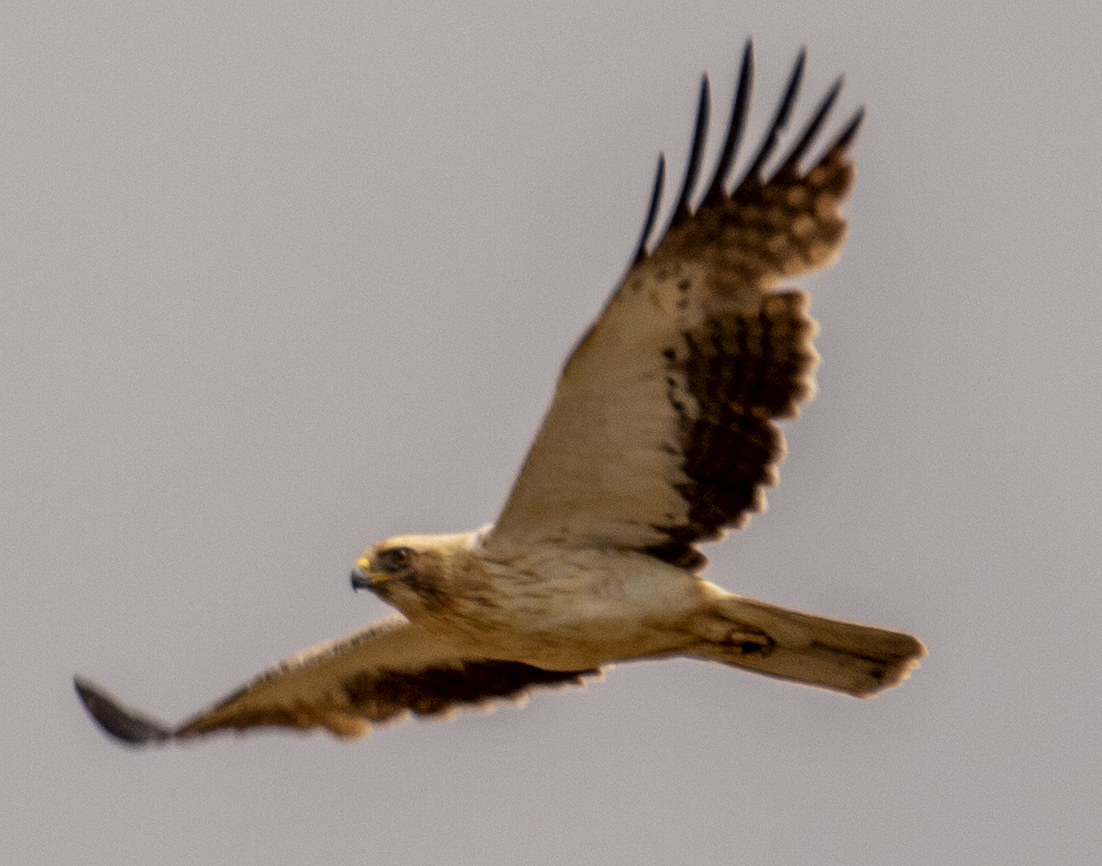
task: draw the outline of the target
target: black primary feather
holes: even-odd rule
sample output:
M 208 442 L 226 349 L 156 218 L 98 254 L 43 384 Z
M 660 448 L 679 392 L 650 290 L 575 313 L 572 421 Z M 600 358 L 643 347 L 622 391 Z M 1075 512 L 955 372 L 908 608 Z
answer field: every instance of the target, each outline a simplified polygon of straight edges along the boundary
M 702 79 L 694 134 L 684 180 L 667 232 L 687 221 L 692 215 L 690 200 L 698 178 L 708 129 L 710 109 L 710 94 L 708 78 L 705 74 Z
M 843 85 L 844 79 L 839 77 L 823 99 L 815 113 L 807 124 L 802 134 L 776 171 L 774 176 L 782 176 L 786 173 L 795 173 L 798 169 L 798 164 L 815 138 L 834 103 Z
M 780 136 L 789 118 L 801 85 L 806 59 L 806 48 L 802 48 L 800 52 L 781 102 L 757 154 L 744 175 L 737 188 L 741 189 L 750 184 L 761 182 L 761 172 L 776 146 Z
M 647 213 L 634 256 L 632 260 L 632 267 L 645 259 L 647 255 L 647 242 L 650 234 L 654 227 L 664 185 L 665 165 L 664 155 L 660 154 L 650 202 Z
M 744 49 L 728 130 L 709 186 L 701 203 L 701 207 L 707 207 L 718 203 L 726 197 L 725 186 L 726 180 L 735 160 L 744 129 L 752 90 L 753 78 L 753 59 L 752 42 L 748 40 Z

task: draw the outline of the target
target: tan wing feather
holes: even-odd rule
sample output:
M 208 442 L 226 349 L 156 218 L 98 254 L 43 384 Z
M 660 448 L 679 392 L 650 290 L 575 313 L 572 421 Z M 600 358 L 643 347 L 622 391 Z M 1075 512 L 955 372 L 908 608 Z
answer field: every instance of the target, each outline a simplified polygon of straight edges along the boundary
M 763 487 L 773 484 L 784 449 L 783 435 L 771 418 L 793 417 L 813 392 L 815 322 L 808 315 L 807 295 L 797 290 L 776 291 L 781 280 L 827 266 L 841 249 L 847 225 L 839 209 L 855 178 L 848 150 L 862 117 L 860 111 L 809 171 L 798 167 L 840 89 L 840 81 L 828 94 L 788 156 L 767 180 L 762 172 L 795 99 L 803 66 L 802 54 L 765 141 L 744 178 L 729 195 L 722 184 L 741 130 L 749 88 L 748 48 L 729 132 L 715 177 L 695 216 L 687 208 L 707 124 L 706 78 L 686 183 L 669 229 L 649 256 L 643 236 L 637 261 L 565 365 L 550 410 L 487 544 L 504 548 L 542 543 L 644 549 L 677 564 L 696 567 L 705 561 L 693 543 L 718 537 L 724 527 L 742 525 L 750 512 L 764 508 Z
M 464 707 L 486 707 L 500 701 L 523 702 L 533 688 L 581 685 L 583 677 L 599 675 L 600 671 L 548 671 L 525 664 L 462 655 L 399 615 L 377 623 L 346 638 L 322 645 L 284 660 L 226 698 L 175 728 L 126 706 L 87 680 L 76 679 L 76 689 L 91 714 L 106 732 L 127 743 L 135 745 L 179 739 L 230 729 L 238 731 L 267 726 L 307 729 L 321 727 L 341 737 L 367 734 L 373 724 L 394 722 L 408 716 L 447 716 Z

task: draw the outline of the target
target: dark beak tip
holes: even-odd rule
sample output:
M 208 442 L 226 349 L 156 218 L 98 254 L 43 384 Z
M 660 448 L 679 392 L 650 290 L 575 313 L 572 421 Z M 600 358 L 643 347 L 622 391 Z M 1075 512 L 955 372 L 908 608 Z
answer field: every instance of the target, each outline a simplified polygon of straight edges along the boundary
M 370 582 L 367 580 L 354 569 L 350 574 L 350 583 L 354 592 L 358 592 L 361 589 L 370 589 Z

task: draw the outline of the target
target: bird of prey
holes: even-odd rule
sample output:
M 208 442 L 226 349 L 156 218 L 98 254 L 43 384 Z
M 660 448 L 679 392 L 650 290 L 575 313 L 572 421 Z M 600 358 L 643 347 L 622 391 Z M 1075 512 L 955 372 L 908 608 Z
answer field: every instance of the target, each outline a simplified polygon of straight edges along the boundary
M 552 404 L 495 525 L 471 533 L 391 537 L 366 549 L 350 576 L 354 589 L 368 589 L 401 612 L 352 635 L 287 658 L 211 708 L 175 727 L 127 707 L 84 678 L 74 682 L 88 711 L 107 733 L 129 744 L 164 742 L 253 727 L 323 728 L 341 737 L 361 736 L 376 724 L 523 699 L 535 688 L 579 685 L 617 661 L 682 657 L 707 660 L 863 698 L 901 683 L 926 651 L 910 634 L 803 613 L 732 594 L 700 577 L 707 560 L 699 548 L 765 508 L 764 488 L 775 484 L 785 445 L 777 419 L 794 418 L 813 392 L 815 325 L 806 293 L 784 282 L 832 263 L 847 233 L 841 207 L 855 178 L 850 150 L 864 115 L 861 108 L 824 147 L 818 138 L 843 81 L 832 85 L 786 153 L 774 156 L 797 97 L 806 59 L 802 50 L 763 139 L 735 183 L 728 183 L 746 122 L 753 74 L 752 45 L 747 41 L 725 138 L 708 184 L 696 195 L 710 112 L 709 80 L 704 76 L 686 174 L 666 229 L 652 242 L 665 174 L 662 156 L 637 248 L 622 281 L 562 369 Z

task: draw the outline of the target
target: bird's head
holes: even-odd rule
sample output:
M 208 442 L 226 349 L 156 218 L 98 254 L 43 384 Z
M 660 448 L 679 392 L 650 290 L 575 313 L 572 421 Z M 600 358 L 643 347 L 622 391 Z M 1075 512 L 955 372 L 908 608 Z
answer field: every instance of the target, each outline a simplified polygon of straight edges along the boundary
M 417 535 L 400 536 L 383 540 L 367 549 L 359 559 L 351 574 L 351 584 L 354 590 L 367 589 L 409 615 L 425 608 L 445 606 L 453 596 L 457 574 L 465 569 L 463 564 L 474 541 L 470 532 L 462 534 L 433 536 Z

